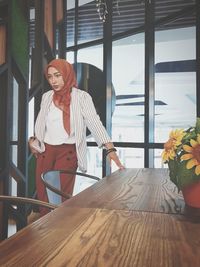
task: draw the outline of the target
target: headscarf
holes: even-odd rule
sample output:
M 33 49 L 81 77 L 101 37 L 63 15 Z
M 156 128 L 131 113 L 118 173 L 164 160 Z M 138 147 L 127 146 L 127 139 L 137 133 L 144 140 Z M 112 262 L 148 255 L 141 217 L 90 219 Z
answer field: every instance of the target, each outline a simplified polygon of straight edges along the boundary
M 71 90 L 73 86 L 77 88 L 77 83 L 75 73 L 73 68 L 72 65 L 65 60 L 63 59 L 54 59 L 46 66 L 45 73 L 46 78 L 48 79 L 48 69 L 49 67 L 53 67 L 57 69 L 60 73 L 62 76 L 64 81 L 64 85 L 62 89 L 58 91 L 54 91 L 53 97 L 53 101 L 56 107 L 57 107 L 63 111 L 63 121 L 64 127 L 67 133 L 70 135 L 70 112 Z

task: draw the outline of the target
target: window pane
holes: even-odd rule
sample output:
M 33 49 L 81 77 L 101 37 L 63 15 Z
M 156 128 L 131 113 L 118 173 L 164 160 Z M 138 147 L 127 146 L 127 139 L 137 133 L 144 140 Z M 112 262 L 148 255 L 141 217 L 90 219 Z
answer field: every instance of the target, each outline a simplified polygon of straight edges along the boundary
M 167 166 L 167 165 L 163 163 L 161 155 L 163 151 L 162 149 L 154 149 L 154 168 L 166 168 Z
M 29 125 L 28 132 L 28 136 L 31 137 L 29 136 L 34 136 L 34 98 L 32 98 L 32 99 L 29 103 L 29 121 L 28 119 L 29 124 L 28 127 Z
M 69 61 L 72 65 L 74 62 L 74 52 L 68 52 L 67 51 L 66 56 L 67 61 Z
M 78 34 L 77 39 L 78 43 L 82 43 L 95 40 L 98 39 L 103 38 L 103 24 L 102 20 L 100 20 L 97 10 L 96 2 L 95 1 L 85 0 L 79 0 L 78 3 L 79 4 L 78 9 Z M 69 0 L 67 2 L 67 19 L 66 17 L 67 25 L 67 47 L 74 45 L 75 27 L 75 1 Z
M 142 33 L 126 38 L 122 39 L 113 43 L 113 50 L 112 73 L 113 85 L 115 90 L 116 96 L 116 103 L 114 112 L 112 120 L 112 137 L 113 141 L 134 142 L 144 142 L 144 34 Z
M 77 62 L 81 62 L 91 64 L 102 70 L 103 70 L 103 46 L 101 45 L 96 45 L 98 46 L 93 46 L 91 47 L 78 50 L 77 61 Z
M 168 138 L 169 131 L 173 128 L 185 128 L 195 123 L 196 119 L 196 73 L 195 68 L 196 50 L 195 27 L 186 27 L 188 28 L 173 29 L 156 32 L 155 37 L 156 44 L 155 45 L 155 96 L 159 103 L 159 104 L 155 106 L 155 142 L 165 142 Z
M 18 139 L 18 94 L 19 86 L 16 80 L 13 78 L 13 107 L 12 112 L 13 110 L 13 124 L 12 135 L 12 139 L 13 141 L 17 141 Z
M 9 219 L 8 230 L 8 238 L 13 235 L 17 232 L 17 228 L 16 223 L 14 219 Z
M 97 112 L 102 120 L 103 113 L 102 110 L 103 101 L 102 98 L 102 94 L 101 92 L 104 85 L 103 80 L 103 74 L 102 70 L 103 66 L 103 49 L 102 45 L 97 45 L 99 46 L 94 46 L 89 48 L 81 49 L 78 52 L 78 57 L 77 55 L 78 60 L 77 69 L 77 78 L 78 84 L 80 89 L 87 91 L 91 96 L 95 105 Z M 94 141 L 94 139 L 92 135 L 88 135 L 87 141 Z
M 177 1 L 171 0 L 164 1 L 160 0 L 155 0 L 155 14 L 156 20 L 161 19 L 162 19 L 165 17 L 170 15 L 171 16 L 177 12 L 188 10 L 187 11 L 188 14 L 193 7 L 195 6 L 195 0 L 185 1 L 187 0 L 175 0 Z M 194 20 L 195 22 L 194 16 L 192 16 L 192 20 L 190 16 L 186 16 L 188 17 L 176 19 L 172 22 L 164 26 L 167 27 L 174 28 L 183 27 L 183 24 L 189 26 L 194 25 Z
M 88 162 L 87 171 L 88 174 L 91 174 L 100 178 L 102 177 L 102 149 L 98 149 L 97 147 L 88 147 L 87 154 L 87 158 Z
M 75 0 L 67 0 L 67 4 L 66 21 L 67 28 L 66 31 L 66 43 L 67 47 L 75 45 L 74 44 L 75 27 Z
M 12 161 L 17 167 L 18 165 L 17 163 L 18 159 L 18 146 L 16 145 L 12 145 L 11 148 L 12 157 Z
M 30 28 L 29 35 L 29 42 L 30 42 L 29 44 L 30 48 L 36 47 L 35 46 L 35 8 L 33 7 L 30 8 L 29 17 Z M 30 52 L 32 52 L 31 50 Z
M 79 1 L 78 20 L 78 43 L 81 43 L 90 41 L 98 39 L 103 37 L 103 23 L 99 18 L 97 11 L 96 1 L 80 0 Z
M 139 27 L 143 25 L 144 25 L 144 17 L 145 13 L 144 11 L 145 5 L 145 1 L 140 1 L 136 0 L 128 1 L 127 0 L 119 1 L 115 0 L 113 4 L 113 34 L 119 33 L 132 29 Z
M 17 183 L 15 179 L 11 177 L 10 176 L 11 187 L 10 191 L 11 189 L 11 195 L 13 196 L 17 196 Z

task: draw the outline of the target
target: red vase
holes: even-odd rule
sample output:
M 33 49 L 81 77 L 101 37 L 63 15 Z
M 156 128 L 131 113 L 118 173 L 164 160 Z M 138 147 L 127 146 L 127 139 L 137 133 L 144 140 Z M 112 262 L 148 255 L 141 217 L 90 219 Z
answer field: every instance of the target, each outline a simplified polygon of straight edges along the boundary
M 183 196 L 186 204 L 191 207 L 198 208 L 200 209 L 200 181 L 196 182 L 195 183 L 185 187 L 182 190 Z

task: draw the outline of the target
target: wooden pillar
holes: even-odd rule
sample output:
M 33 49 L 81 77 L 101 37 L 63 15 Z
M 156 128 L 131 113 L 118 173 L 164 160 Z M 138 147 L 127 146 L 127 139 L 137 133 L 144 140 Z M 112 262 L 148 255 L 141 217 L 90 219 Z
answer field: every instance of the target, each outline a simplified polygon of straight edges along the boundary
M 0 52 L 1 50 L 0 57 L 0 65 L 4 64 L 6 61 L 6 26 L 4 25 L 0 25 Z

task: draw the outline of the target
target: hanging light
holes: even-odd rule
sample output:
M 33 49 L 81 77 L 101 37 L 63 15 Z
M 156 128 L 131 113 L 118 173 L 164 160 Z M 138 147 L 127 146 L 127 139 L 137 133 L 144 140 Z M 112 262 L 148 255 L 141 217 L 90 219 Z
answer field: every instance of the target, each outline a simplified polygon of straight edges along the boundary
M 106 19 L 106 16 L 108 13 L 107 7 L 106 0 L 96 0 L 96 3 L 97 11 L 99 15 L 100 21 L 101 19 L 104 23 Z

